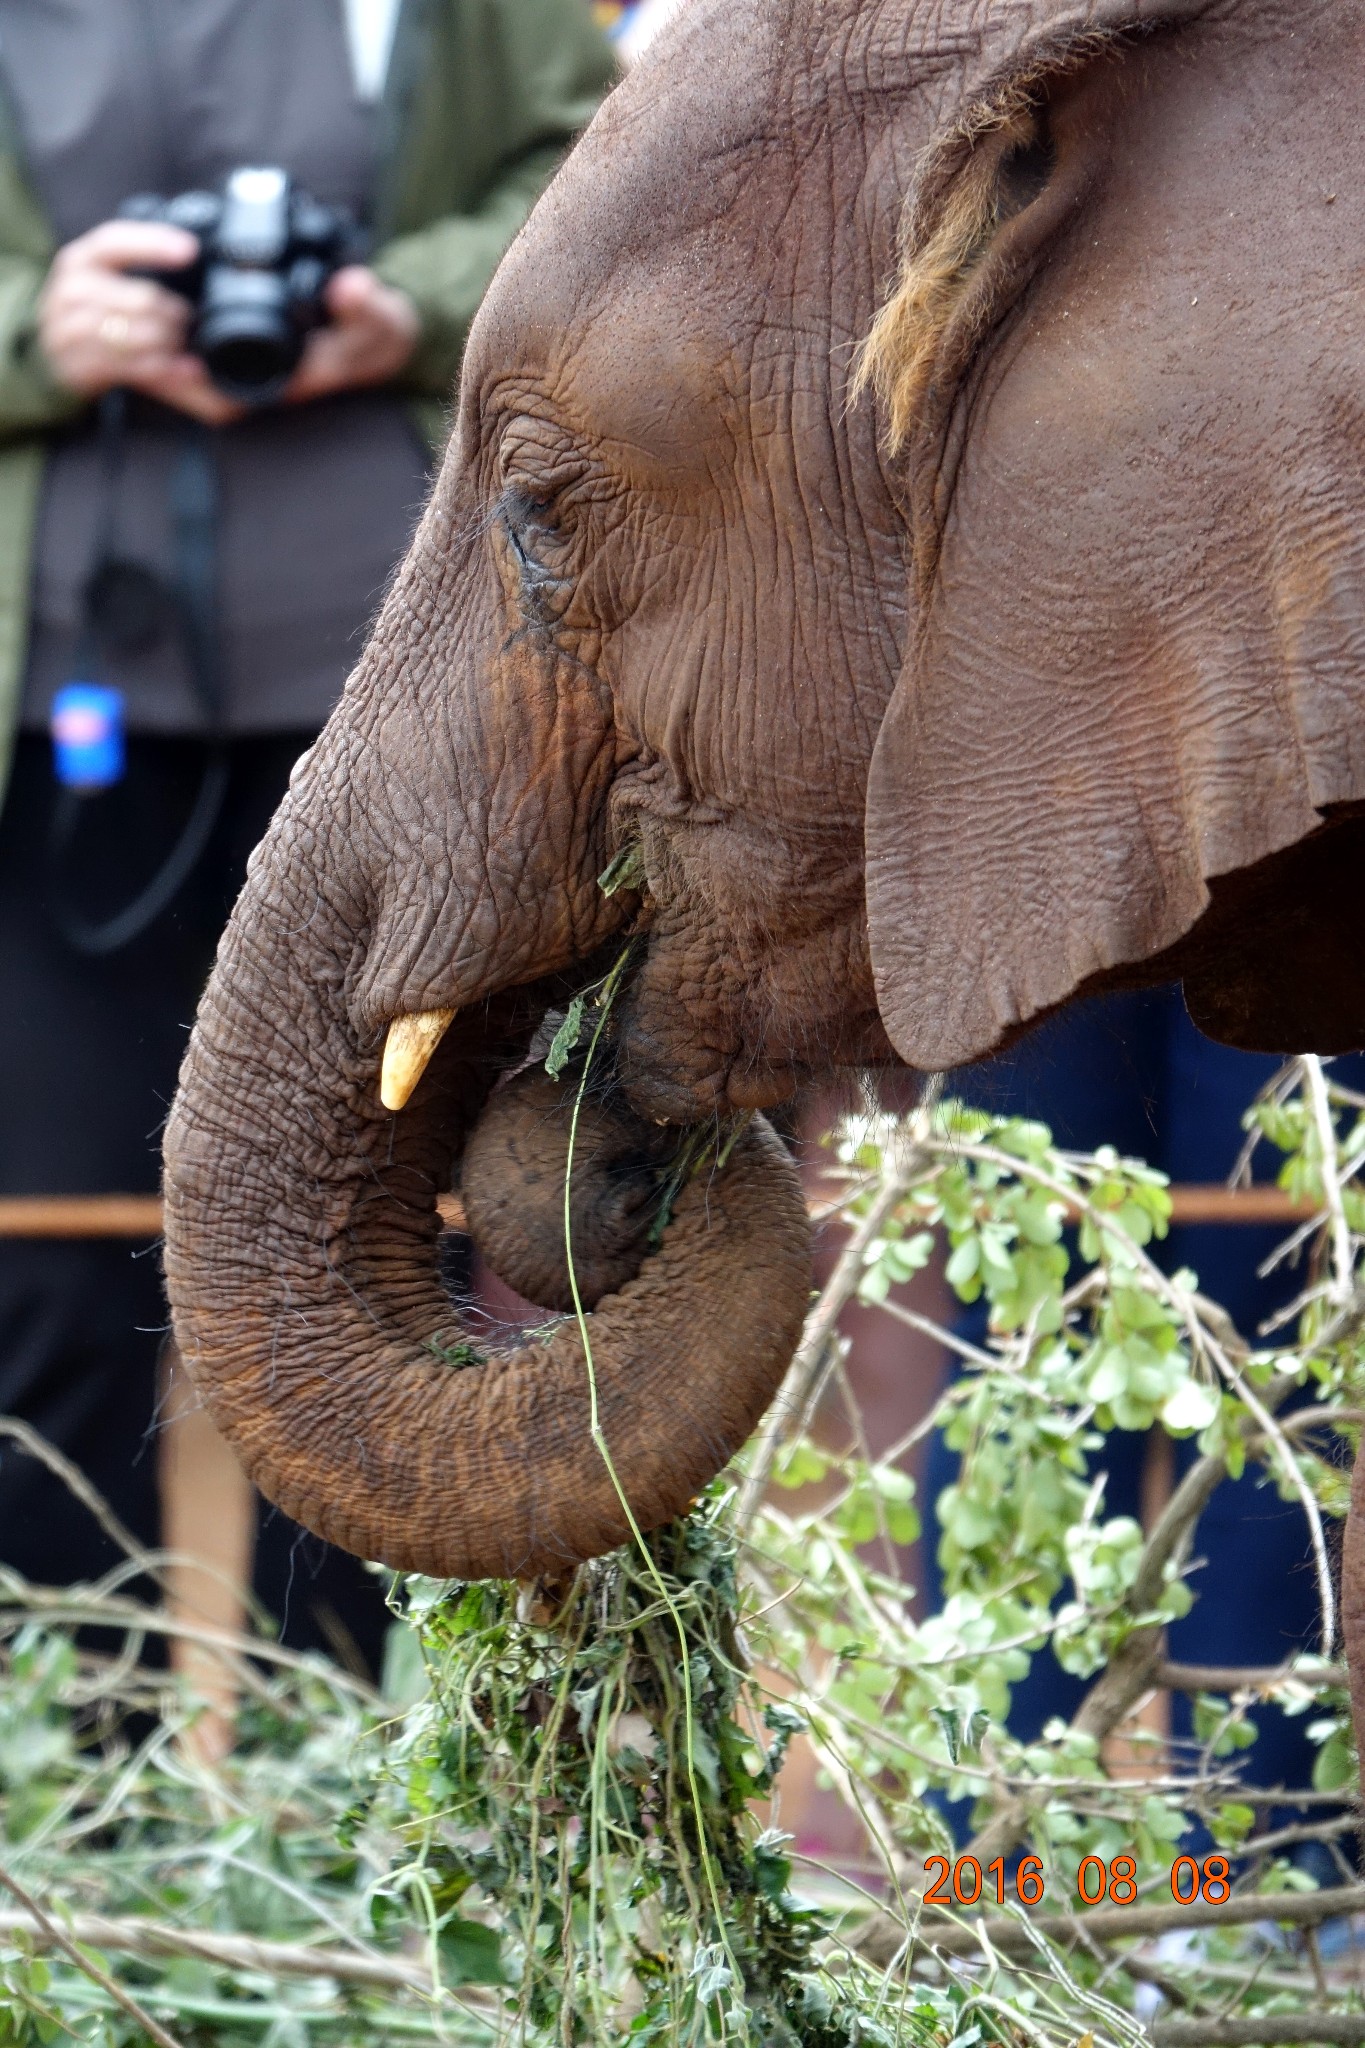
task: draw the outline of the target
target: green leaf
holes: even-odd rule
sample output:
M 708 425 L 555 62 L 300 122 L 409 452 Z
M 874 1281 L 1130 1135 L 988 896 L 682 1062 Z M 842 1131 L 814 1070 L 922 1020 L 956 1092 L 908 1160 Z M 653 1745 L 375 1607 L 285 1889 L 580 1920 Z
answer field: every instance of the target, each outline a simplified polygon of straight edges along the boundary
M 638 890 L 644 882 L 644 863 L 641 849 L 637 842 L 631 841 L 621 847 L 598 878 L 598 888 L 605 896 L 610 897 L 622 890 Z
M 465 1984 L 502 1985 L 515 1981 L 508 1971 L 501 1954 L 502 1936 L 498 1930 L 478 1922 L 456 1916 L 449 1920 L 438 1932 L 437 1944 L 443 1978 L 452 1985 Z
M 825 1453 L 807 1441 L 799 1439 L 784 1449 L 776 1460 L 772 1474 L 775 1483 L 784 1488 L 793 1489 L 821 1480 L 829 1470 L 830 1460 Z
M 941 1731 L 950 1761 L 955 1767 L 959 1761 L 961 1750 L 961 1717 L 955 1709 L 935 1706 L 931 1710 L 931 1715 Z
M 1329 1792 L 1355 1783 L 1357 1770 L 1353 1746 L 1348 1731 L 1342 1726 L 1331 1736 L 1319 1751 L 1313 1765 L 1312 1783 L 1315 1790 Z
M 926 1266 L 933 1251 L 935 1241 L 932 1232 L 917 1232 L 908 1239 L 888 1241 L 884 1246 L 879 1263 L 895 1283 L 903 1283 Z
M 1256 1820 L 1256 1810 L 1251 1806 L 1238 1802 L 1227 1802 L 1219 1808 L 1210 1822 L 1210 1832 L 1220 1848 L 1237 1847 L 1245 1840 Z
M 1185 1580 L 1177 1578 L 1169 1582 L 1162 1592 L 1158 1605 L 1163 1618 L 1170 1620 L 1183 1619 L 1191 1612 L 1194 1600 L 1193 1592 Z
M 878 1306 L 888 1298 L 891 1285 L 891 1277 L 884 1266 L 877 1265 L 865 1271 L 859 1281 L 857 1291 L 858 1299 L 866 1305 Z
M 690 1757 L 695 1772 L 702 1785 L 713 1800 L 719 1800 L 721 1791 L 720 1758 L 716 1745 L 701 1727 L 694 1726 L 691 1733 Z
M 545 1061 L 545 1069 L 551 1078 L 558 1078 L 579 1042 L 586 999 L 581 995 L 575 995 L 564 1018 L 555 1033 Z
M 1111 1345 L 1102 1350 L 1086 1382 L 1086 1393 L 1093 1402 L 1103 1404 L 1112 1401 L 1121 1393 L 1127 1384 L 1128 1364 L 1126 1353 L 1119 1347 Z
M 1061 1203 L 1035 1190 L 1015 1206 L 1014 1212 L 1021 1235 L 1030 1243 L 1040 1246 L 1054 1245 L 1061 1237 L 1064 1217 Z
M 969 1296 L 968 1291 L 977 1279 L 981 1258 L 979 1241 L 974 1235 L 963 1239 L 950 1255 L 945 1268 L 945 1278 L 963 1299 L 975 1299 L 980 1290 L 978 1285 Z
M 836 1528 L 850 1546 L 855 1548 L 870 1541 L 878 1534 L 879 1520 L 877 1504 L 866 1484 L 859 1484 L 851 1490 L 832 1518 Z
M 380 1689 L 384 1700 L 399 1706 L 409 1706 L 426 1696 L 429 1689 L 429 1679 L 419 1634 L 406 1621 L 395 1620 L 384 1635 Z
M 706 2004 L 733 1985 L 734 1980 L 725 1949 L 719 1944 L 699 1944 L 691 1967 L 699 2003 Z
M 1201 1382 L 1189 1378 L 1165 1402 L 1160 1411 L 1162 1422 L 1172 1434 L 1192 1434 L 1208 1426 L 1217 1414 L 1220 1405 L 1218 1393 Z

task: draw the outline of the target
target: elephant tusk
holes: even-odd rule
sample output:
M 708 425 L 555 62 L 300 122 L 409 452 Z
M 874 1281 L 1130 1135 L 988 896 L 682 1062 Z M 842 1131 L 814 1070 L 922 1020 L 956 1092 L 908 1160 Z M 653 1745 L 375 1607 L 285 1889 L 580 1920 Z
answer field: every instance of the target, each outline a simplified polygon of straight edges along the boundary
M 399 1016 L 389 1025 L 383 1052 L 380 1083 L 380 1096 L 383 1106 L 390 1111 L 400 1111 L 408 1102 L 447 1028 L 456 1014 L 452 1007 Z

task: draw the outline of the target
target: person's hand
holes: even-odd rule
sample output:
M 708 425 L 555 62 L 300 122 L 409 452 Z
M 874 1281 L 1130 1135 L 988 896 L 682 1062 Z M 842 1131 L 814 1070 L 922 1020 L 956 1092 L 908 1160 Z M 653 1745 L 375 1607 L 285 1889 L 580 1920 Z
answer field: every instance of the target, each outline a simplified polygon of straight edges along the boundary
M 131 388 L 215 426 L 240 416 L 243 409 L 215 389 L 201 361 L 184 347 L 190 309 L 184 298 L 155 282 L 124 274 L 131 268 L 178 269 L 194 259 L 198 247 L 195 236 L 166 224 L 110 220 L 65 245 L 55 256 L 38 303 L 40 345 L 58 382 L 83 396 L 95 397 L 116 386 Z
M 343 390 L 382 383 L 398 374 L 410 358 L 419 339 L 420 323 L 416 309 L 405 294 L 384 284 L 371 269 L 353 264 L 336 271 L 325 290 L 325 303 L 333 323 L 310 334 L 301 363 L 283 394 L 287 402 L 305 402 Z

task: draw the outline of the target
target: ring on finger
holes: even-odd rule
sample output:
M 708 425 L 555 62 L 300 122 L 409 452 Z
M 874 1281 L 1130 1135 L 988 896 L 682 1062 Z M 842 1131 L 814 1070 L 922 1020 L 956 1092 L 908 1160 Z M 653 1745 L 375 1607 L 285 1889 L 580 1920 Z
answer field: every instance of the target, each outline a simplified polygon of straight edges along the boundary
M 104 315 L 97 328 L 98 339 L 115 350 L 126 351 L 130 347 L 131 323 L 127 315 L 119 312 L 111 312 Z

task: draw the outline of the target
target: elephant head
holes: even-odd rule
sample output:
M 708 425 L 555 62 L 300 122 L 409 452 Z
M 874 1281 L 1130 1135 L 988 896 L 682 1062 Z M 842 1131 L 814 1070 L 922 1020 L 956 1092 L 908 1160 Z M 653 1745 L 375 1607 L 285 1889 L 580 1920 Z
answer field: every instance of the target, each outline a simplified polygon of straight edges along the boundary
M 541 1016 L 633 939 L 636 959 L 615 1012 L 611 1070 L 637 1121 L 603 1151 L 647 1173 L 659 1132 L 765 1108 L 832 1065 L 894 1061 L 937 1070 L 987 1052 L 1080 988 L 1182 974 L 1198 1015 L 1237 1042 L 1329 1049 L 1365 1038 L 1360 944 L 1333 977 L 1303 971 L 1354 908 L 1314 879 L 1356 845 L 1365 790 L 1365 564 L 1357 514 L 1365 456 L 1361 332 L 1364 16 L 1315 0 L 696 0 L 606 104 L 503 263 L 469 340 L 449 454 L 366 653 L 256 856 L 203 1004 L 166 1141 L 167 1272 L 183 1356 L 261 1486 L 312 1527 L 373 1557 L 459 1575 L 538 1570 L 614 1542 L 628 1526 L 601 1444 L 642 1527 L 675 1511 L 753 1424 L 795 1342 L 807 1284 L 801 1205 L 773 1140 L 753 1125 L 723 1172 L 689 1182 L 659 1249 L 591 1315 L 597 1438 L 578 1327 L 473 1364 L 435 1272 L 436 1202 L 497 1079 L 523 1058 Z M 494 1144 L 519 1205 L 525 1152 Z

